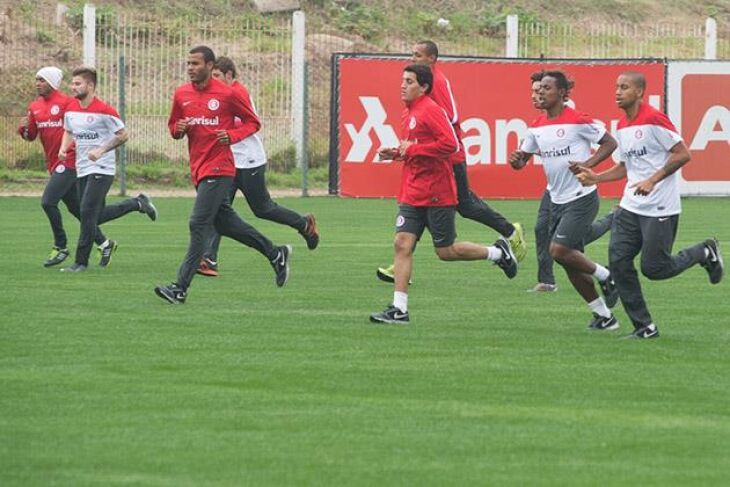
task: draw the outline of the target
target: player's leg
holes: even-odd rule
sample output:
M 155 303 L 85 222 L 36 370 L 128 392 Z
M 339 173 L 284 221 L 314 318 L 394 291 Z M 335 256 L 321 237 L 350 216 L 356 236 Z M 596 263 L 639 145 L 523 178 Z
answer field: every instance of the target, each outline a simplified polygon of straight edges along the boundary
M 79 222 L 81 220 L 80 203 L 80 195 L 79 188 L 80 184 L 75 170 L 66 170 L 66 172 L 73 176 L 73 181 L 69 183 L 68 188 L 62 199 L 68 210 Z M 94 241 L 99 246 L 107 240 L 101 229 L 97 224 Z
M 214 229 L 208 241 L 205 253 L 204 254 L 196 271 L 198 274 L 210 277 L 215 277 L 219 275 L 218 266 L 218 253 L 222 236 Z M 240 178 L 235 177 L 230 189 L 229 200 L 231 207 L 235 198 L 237 191 L 242 189 L 240 182 Z M 237 176 L 239 171 L 237 168 Z
M 44 263 L 44 267 L 50 267 L 58 264 L 62 262 L 68 257 L 69 253 L 67 246 L 67 237 L 63 225 L 62 216 L 58 204 L 63 198 L 69 187 L 76 184 L 76 177 L 74 171 L 70 171 L 62 170 L 61 172 L 55 171 L 51 174 L 42 196 L 41 205 L 48 218 L 54 238 L 54 245 L 48 258 Z
M 587 234 L 585 240 L 585 246 L 593 242 L 601 237 L 611 229 L 612 224 L 615 210 L 609 213 L 601 218 L 593 222 L 588 233 Z
M 100 215 L 99 225 L 118 218 L 133 212 L 145 213 L 152 221 L 156 220 L 157 215 L 157 211 L 149 197 L 145 194 L 141 194 L 133 198 L 128 198 L 120 202 L 108 205 L 105 204 Z
M 609 246 L 609 263 L 624 308 L 634 327 L 634 331 L 630 336 L 638 338 L 653 338 L 658 336 L 658 330 L 654 324 L 642 293 L 640 281 L 633 261 L 642 249 L 643 237 L 638 215 L 620 208 L 615 213 Z
M 551 203 L 549 191 L 545 190 L 538 209 L 537 219 L 534 227 L 536 252 L 538 268 L 538 283 L 530 291 L 541 292 L 552 292 L 557 290 L 553 267 L 554 261 L 550 255 L 549 248 L 551 239 L 550 228 L 550 213 Z

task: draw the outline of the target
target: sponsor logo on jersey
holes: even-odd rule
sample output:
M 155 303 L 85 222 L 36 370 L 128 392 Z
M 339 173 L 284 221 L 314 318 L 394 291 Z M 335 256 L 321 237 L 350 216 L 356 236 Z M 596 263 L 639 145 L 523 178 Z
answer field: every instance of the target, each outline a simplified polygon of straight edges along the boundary
M 220 105 L 220 103 L 217 99 L 213 98 L 208 101 L 208 106 L 209 110 L 214 111 L 218 109 Z
M 541 155 L 542 159 L 547 158 L 560 157 L 567 156 L 572 154 L 571 150 L 571 146 L 567 146 L 563 148 L 555 148 L 542 152 Z
M 641 157 L 647 155 L 648 152 L 646 146 L 642 146 L 641 149 L 632 149 L 626 152 L 626 156 L 629 157 L 634 157 L 636 158 Z
M 74 133 L 74 137 L 77 139 L 84 140 L 95 140 L 100 138 L 99 133 L 95 131 L 87 130 L 83 130 L 85 131 L 81 131 Z
M 191 126 L 195 125 L 210 126 L 219 125 L 220 121 L 218 116 L 210 118 L 202 116 L 193 117 L 188 120 L 188 125 Z
M 55 121 L 51 120 L 41 122 L 37 122 L 37 125 L 38 129 L 52 128 L 56 128 L 63 127 L 63 121 L 59 119 Z

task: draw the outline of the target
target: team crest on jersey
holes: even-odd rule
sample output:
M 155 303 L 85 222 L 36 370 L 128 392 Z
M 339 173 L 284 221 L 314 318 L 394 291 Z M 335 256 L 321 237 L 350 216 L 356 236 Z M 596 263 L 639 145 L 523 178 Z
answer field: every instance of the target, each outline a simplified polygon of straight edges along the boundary
M 57 105 L 53 105 L 50 110 L 50 114 L 55 115 L 57 115 L 60 111 L 60 107 Z
M 556 131 L 556 136 L 560 138 L 563 138 L 565 135 L 565 130 L 562 128 L 561 128 Z
M 66 169 L 64 165 L 62 164 L 56 165 L 55 172 L 60 174 L 64 172 L 65 172 Z
M 208 106 L 208 109 L 214 111 L 218 109 L 220 105 L 219 101 L 218 100 L 213 98 L 214 99 L 210 99 L 207 106 Z
M 404 216 L 400 215 L 398 215 L 396 219 L 396 227 L 401 227 L 404 225 L 405 221 L 405 220 Z
M 88 115 L 86 119 L 87 123 L 92 123 L 94 120 L 94 116 L 90 115 Z
M 409 121 L 409 129 L 413 130 L 416 127 L 417 123 L 415 116 L 412 116 Z
M 636 139 L 642 139 L 643 137 L 643 132 L 641 129 L 637 129 L 634 134 Z

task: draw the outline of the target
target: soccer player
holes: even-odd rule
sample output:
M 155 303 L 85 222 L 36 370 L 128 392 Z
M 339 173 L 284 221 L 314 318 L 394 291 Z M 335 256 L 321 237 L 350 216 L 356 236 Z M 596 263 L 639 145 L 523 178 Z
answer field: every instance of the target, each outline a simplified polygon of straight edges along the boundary
M 230 146 L 256 133 L 260 127 L 260 122 L 253 110 L 240 93 L 212 76 L 215 60 L 214 52 L 208 46 L 197 46 L 190 50 L 187 59 L 187 71 L 190 81 L 176 89 L 168 122 L 170 133 L 174 139 L 188 138 L 191 174 L 197 193 L 193 210 L 189 221 L 190 241 L 187 253 L 178 271 L 177 280 L 169 285 L 156 287 L 155 291 L 158 296 L 172 304 L 181 304 L 185 302 L 188 290 L 210 238 L 214 231 L 255 249 L 268 259 L 275 272 L 277 286 L 282 287 L 288 280 L 291 245 L 277 246 L 253 227 L 241 219 L 231 206 L 230 199 L 236 171 Z M 240 119 L 241 125 L 235 126 L 234 118 Z
M 58 204 L 62 200 L 71 214 L 80 220 L 80 209 L 75 160 L 75 152 L 70 148 L 66 161 L 61 161 L 58 156 L 64 131 L 63 123 L 67 105 L 74 99 L 59 90 L 63 75 L 62 71 L 56 67 L 43 67 L 36 74 L 36 89 L 39 96 L 29 105 L 26 116 L 22 118 L 18 131 L 23 140 L 32 141 L 39 137 L 45 153 L 46 166 L 50 176 L 42 197 L 41 205 L 49 220 L 54 238 L 54 244 L 49 256 L 44 263 L 44 268 L 60 264 L 70 255 L 67 246 L 67 238 Z M 95 241 L 99 246 L 107 240 L 98 227 L 95 234 Z
M 624 193 L 614 219 L 609 247 L 610 266 L 624 309 L 634 325 L 634 331 L 627 338 L 650 339 L 659 337 L 659 331 L 647 308 L 634 264 L 635 257 L 640 253 L 642 274 L 652 280 L 670 279 L 698 263 L 706 269 L 711 284 L 718 284 L 723 276 L 724 266 L 717 239 L 711 238 L 682 250 L 676 255 L 671 254 L 678 226 L 681 203 L 677 171 L 690 161 L 690 153 L 674 126 L 666 115 L 642 101 L 647 81 L 642 73 L 629 71 L 618 76 L 615 95 L 617 105 L 625 112 L 617 126 L 620 160 L 612 169 L 599 173 L 580 167 L 578 177 L 584 185 L 588 185 L 627 178 Z
M 549 251 L 549 245 L 551 240 L 550 229 L 550 210 L 551 206 L 550 193 L 547 188 L 541 199 L 534 229 L 535 237 L 535 244 L 538 267 L 538 283 L 528 292 L 556 292 L 558 288 L 553 271 L 553 261 Z M 601 237 L 610 230 L 613 217 L 613 211 L 602 218 L 593 222 L 585 240 L 585 246 Z M 531 75 L 531 99 L 534 108 L 541 109 L 541 100 L 539 95 L 542 77 L 545 72 L 536 72 Z M 564 101 L 568 104 L 569 96 L 569 90 Z
M 428 96 L 433 83 L 433 76 L 429 67 L 421 64 L 413 64 L 406 67 L 403 73 L 401 87 L 401 98 L 406 105 L 402 115 L 401 140 L 400 147 L 380 149 L 379 157 L 384 160 L 403 160 L 401 186 L 398 198 L 399 210 L 396 220 L 395 253 L 395 288 L 393 304 L 382 312 L 369 315 L 371 322 L 403 324 L 409 323 L 408 304 L 408 282 L 411 275 L 413 248 L 425 229 L 429 228 L 437 256 L 444 261 L 490 260 L 496 263 L 511 280 L 517 273 L 516 259 L 506 238 L 500 237 L 494 246 L 488 247 L 468 242 L 456 242 L 455 220 L 455 208 L 457 204 L 457 192 L 450 156 L 459 150 L 459 140 L 445 111 Z
M 510 163 L 514 169 L 522 169 L 533 154 L 539 152 L 547 178 L 551 201 L 551 243 L 549 248 L 551 257 L 564 267 L 572 285 L 587 303 L 594 316 L 588 327 L 600 330 L 613 330 L 619 327 L 618 322 L 609 308 L 615 306 L 618 296 L 608 269 L 591 261 L 583 252 L 585 238 L 598 211 L 599 201 L 595 186 L 583 187 L 574 174 L 579 166 L 592 167 L 609 157 L 616 147 L 616 141 L 602 126 L 597 124 L 588 116 L 577 112 L 563 103 L 571 85 L 562 71 L 546 71 L 541 79 L 540 96 L 544 113 L 531 124 L 519 150 L 511 154 Z M 606 301 L 597 294 L 592 278 L 600 282 Z M 599 143 L 597 151 L 591 156 L 591 143 Z
M 87 269 L 89 257 L 98 225 L 135 211 L 146 214 L 153 222 L 157 217 L 157 211 L 148 197 L 143 194 L 112 205 L 105 205 L 105 198 L 113 182 L 116 168 L 114 149 L 128 141 L 128 133 L 116 110 L 96 96 L 97 74 L 95 68 L 84 66 L 74 69 L 71 87 L 74 100 L 68 105 L 64 118 L 64 132 L 58 154 L 60 160 L 65 161 L 69 159 L 71 145 L 75 143 L 76 165 L 80 197 L 80 232 L 74 264 L 60 270 L 64 272 L 81 272 Z M 101 255 L 100 266 L 107 267 L 117 246 L 117 241 L 106 239 L 100 246 Z
M 448 118 L 459 138 L 459 151 L 449 156 L 453 166 L 453 171 L 457 186 L 458 202 L 456 209 L 461 216 L 481 223 L 493 229 L 501 235 L 508 239 L 519 262 L 525 257 L 527 250 L 523 228 L 520 223 L 512 223 L 472 192 L 469 186 L 467 173 L 466 156 L 461 139 L 461 132 L 459 114 L 454 96 L 449 81 L 436 65 L 438 57 L 438 46 L 430 40 L 424 40 L 416 43 L 412 52 L 412 62 L 430 67 L 433 74 L 433 85 L 429 96 L 442 108 L 446 111 Z M 393 265 L 377 269 L 377 275 L 382 281 L 393 282 Z
M 268 191 L 265 178 L 267 159 L 263 144 L 256 132 L 243 140 L 231 145 L 234 161 L 236 167 L 234 183 L 231 189 L 230 200 L 232 205 L 237 189 L 242 192 L 250 208 L 257 217 L 290 226 L 300 233 L 310 250 L 314 250 L 319 244 L 319 234 L 315 218 L 313 214 L 301 215 L 274 202 Z M 246 87 L 237 80 L 237 72 L 234 62 L 229 58 L 221 56 L 216 59 L 212 76 L 228 85 L 239 93 L 252 112 L 256 113 L 254 104 Z M 215 233 L 197 271 L 201 275 L 218 276 L 218 263 L 217 256 L 221 238 L 219 234 Z

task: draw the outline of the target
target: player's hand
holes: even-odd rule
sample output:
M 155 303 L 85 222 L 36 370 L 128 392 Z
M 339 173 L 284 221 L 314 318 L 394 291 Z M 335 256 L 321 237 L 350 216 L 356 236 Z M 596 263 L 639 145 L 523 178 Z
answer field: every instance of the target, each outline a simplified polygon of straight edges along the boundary
M 89 150 L 88 154 L 88 158 L 92 161 L 96 161 L 100 158 L 101 158 L 104 152 L 103 152 L 102 148 L 98 147 L 93 149 Z
M 577 175 L 584 168 L 583 163 L 585 162 L 573 161 L 569 161 L 569 169 L 573 174 Z
M 61 161 L 65 161 L 67 157 L 67 152 L 63 150 L 59 150 L 58 157 L 59 160 Z
M 220 131 L 216 131 L 216 137 L 218 141 L 219 144 L 224 145 L 229 145 L 231 144 L 231 140 L 229 135 L 227 131 L 225 130 L 218 130 Z
M 188 126 L 189 118 L 184 118 L 179 120 L 178 120 L 176 124 L 176 132 L 178 135 L 182 135 L 186 133 Z
M 518 150 L 511 153 L 509 157 L 509 162 L 512 168 L 516 170 L 522 169 L 527 163 L 528 158 L 526 157 L 526 153 Z
M 26 116 L 21 118 L 20 123 L 21 127 L 23 127 L 26 131 L 29 127 L 29 117 Z
M 399 152 L 398 148 L 383 148 L 378 151 L 378 156 L 379 160 L 383 161 L 388 160 L 393 160 L 397 157 Z
M 581 166 L 576 166 L 576 171 L 578 171 L 574 173 L 579 181 L 583 186 L 590 186 L 599 183 L 597 174 L 592 170 L 588 168 Z
M 634 189 L 634 194 L 644 196 L 649 195 L 653 189 L 656 184 L 649 179 L 647 179 L 633 184 L 629 187 Z
M 402 140 L 398 148 L 398 153 L 400 158 L 405 158 L 405 156 L 407 149 L 411 146 L 415 144 L 415 141 L 406 140 Z

